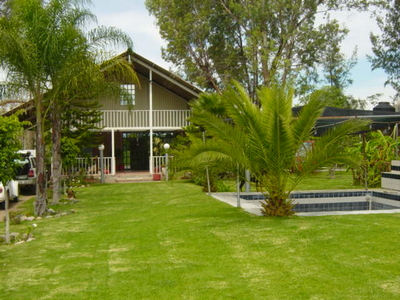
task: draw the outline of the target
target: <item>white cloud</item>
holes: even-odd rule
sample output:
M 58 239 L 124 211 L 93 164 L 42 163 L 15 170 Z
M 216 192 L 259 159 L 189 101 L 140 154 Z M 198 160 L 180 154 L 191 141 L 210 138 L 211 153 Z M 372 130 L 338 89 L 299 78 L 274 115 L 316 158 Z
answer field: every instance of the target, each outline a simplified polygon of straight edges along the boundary
M 371 32 L 378 33 L 380 32 L 379 28 L 375 20 L 371 15 L 371 12 L 357 12 L 339 11 L 335 12 L 329 12 L 330 19 L 334 19 L 338 20 L 339 24 L 350 30 L 348 34 L 342 43 L 342 51 L 349 57 L 351 56 L 356 46 L 358 49 L 358 57 L 362 59 L 366 57 L 367 54 L 372 54 L 372 45 L 370 41 L 369 36 Z M 317 24 L 323 23 L 323 15 L 318 15 L 317 20 Z
M 137 1 L 125 0 L 104 1 L 100 0 L 94 2 L 95 6 L 93 11 L 97 17 L 99 25 L 110 26 L 116 27 L 127 33 L 132 38 L 134 45 L 134 51 L 157 64 L 167 69 L 171 66 L 161 58 L 161 47 L 166 45 L 165 43 L 159 34 L 158 29 L 155 25 L 155 21 L 154 17 L 150 16 L 144 4 L 144 0 Z M 118 49 L 121 52 L 126 50 L 124 49 Z
M 160 44 L 160 45 L 164 43 L 159 34 L 157 29 L 154 24 L 154 19 L 148 15 L 144 14 L 141 12 L 127 11 L 116 13 L 107 13 L 98 15 L 98 20 L 100 24 L 107 26 L 113 26 L 119 28 L 128 33 L 133 37 L 140 35 L 146 35 L 147 39 L 151 40 L 156 43 Z
M 351 55 L 356 45 L 358 48 L 358 57 L 363 58 L 367 55 L 372 55 L 372 45 L 369 36 L 371 32 L 379 33 L 380 31 L 378 27 L 374 18 L 372 18 L 370 13 L 366 12 L 338 12 L 331 15 L 334 17 L 342 24 L 349 29 L 349 33 L 346 38 L 343 42 L 342 49 L 344 53 L 349 56 Z

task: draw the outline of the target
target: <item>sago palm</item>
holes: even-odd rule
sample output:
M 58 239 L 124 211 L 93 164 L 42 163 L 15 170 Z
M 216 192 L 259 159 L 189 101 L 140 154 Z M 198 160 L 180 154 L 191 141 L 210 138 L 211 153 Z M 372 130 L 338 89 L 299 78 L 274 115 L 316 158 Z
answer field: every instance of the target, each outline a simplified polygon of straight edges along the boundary
M 261 88 L 258 92 L 259 105 L 254 104 L 248 95 L 240 84 L 234 82 L 233 87 L 227 89 L 220 97 L 225 106 L 229 119 L 224 119 L 210 111 L 195 109 L 191 121 L 196 124 L 202 126 L 212 138 L 208 139 L 206 143 L 194 140 L 190 148 L 182 152 L 178 160 L 184 165 L 199 165 L 219 163 L 230 166 L 232 170 L 237 168 L 250 170 L 259 182 L 265 195 L 265 200 L 262 204 L 262 211 L 263 215 L 280 216 L 293 215 L 293 207 L 289 194 L 307 174 L 325 165 L 335 162 L 350 164 L 355 163 L 342 150 L 340 142 L 350 134 L 360 130 L 366 123 L 365 121 L 351 120 L 342 124 L 327 132 L 317 141 L 311 149 L 302 149 L 304 142 L 309 140 L 313 135 L 317 120 L 323 112 L 324 106 L 317 96 L 313 97 L 307 105 L 303 107 L 299 115 L 295 117 L 292 114 L 292 106 L 293 90 L 284 88 Z M 298 153 L 302 152 L 301 161 Z M 211 97 L 205 94 L 200 97 Z

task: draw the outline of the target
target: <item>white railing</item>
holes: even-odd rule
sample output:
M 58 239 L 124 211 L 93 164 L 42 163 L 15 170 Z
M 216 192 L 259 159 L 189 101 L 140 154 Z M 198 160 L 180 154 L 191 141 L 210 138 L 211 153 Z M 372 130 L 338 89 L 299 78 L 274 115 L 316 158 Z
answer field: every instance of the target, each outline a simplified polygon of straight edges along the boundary
M 163 170 L 163 169 L 166 165 L 166 157 L 164 156 L 153 156 L 153 174 L 161 174 Z M 170 155 L 169 158 L 169 166 L 171 169 L 171 163 L 173 159 L 173 156 Z
M 98 157 L 93 157 L 91 158 L 76 158 L 76 163 L 71 167 L 69 171 L 73 174 L 78 174 L 76 173 L 82 172 L 86 174 L 88 176 L 99 175 L 100 177 L 100 158 Z M 112 157 L 104 157 L 103 160 L 104 174 L 112 174 Z M 66 170 L 64 170 L 64 173 L 66 173 Z
M 188 110 L 154 110 L 153 113 L 153 127 L 180 127 L 178 128 L 184 127 L 189 125 L 189 122 L 187 120 L 190 116 L 192 111 Z
M 114 128 L 141 127 L 150 127 L 149 116 L 149 110 L 108 110 L 102 111 L 103 115 L 102 121 L 97 124 L 100 127 Z M 189 122 L 187 120 L 191 113 L 191 110 L 153 110 L 153 127 L 174 127 L 179 128 L 184 127 L 189 125 Z
M 102 120 L 98 124 L 99 127 L 117 128 L 120 127 L 149 127 L 149 111 L 145 110 L 106 110 L 102 111 L 103 115 Z

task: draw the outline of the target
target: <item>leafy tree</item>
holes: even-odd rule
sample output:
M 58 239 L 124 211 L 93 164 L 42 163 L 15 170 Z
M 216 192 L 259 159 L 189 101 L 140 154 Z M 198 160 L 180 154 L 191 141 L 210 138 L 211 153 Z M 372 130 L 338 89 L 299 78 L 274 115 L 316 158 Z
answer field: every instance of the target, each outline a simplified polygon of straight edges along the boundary
M 100 27 L 84 34 L 81 28 L 88 20 L 94 17 L 91 13 L 83 9 L 77 9 L 73 1 L 54 0 L 54 6 L 49 8 L 51 16 L 57 17 L 49 22 L 56 27 L 52 30 L 57 32 L 58 37 L 54 42 L 55 46 L 62 49 L 58 57 L 54 57 L 54 61 L 47 67 L 51 80 L 51 88 L 46 95 L 51 109 L 52 128 L 53 162 L 52 176 L 53 180 L 53 204 L 57 204 L 60 198 L 61 154 L 62 113 L 66 106 L 77 108 L 80 101 L 86 101 L 101 95 L 105 96 L 113 94 L 120 95 L 120 81 L 139 82 L 131 65 L 120 56 L 110 60 L 104 60 L 104 46 L 123 44 L 127 47 L 131 47 L 131 40 L 126 34 L 114 28 Z M 93 124 L 86 115 L 87 125 L 77 126 L 81 129 L 86 127 L 86 134 L 89 129 L 93 129 Z M 58 26 L 60 19 L 63 26 Z M 79 116 L 75 114 L 75 118 Z
M 220 92 L 232 77 L 244 85 L 250 96 L 254 99 L 258 88 L 262 85 L 270 86 L 277 83 L 296 81 L 298 73 L 316 73 L 316 67 L 323 65 L 324 59 L 331 49 L 325 46 L 332 37 L 340 39 L 346 32 L 340 28 L 335 20 L 325 19 L 323 24 L 316 26 L 316 14 L 339 9 L 366 9 L 369 5 L 381 1 L 357 0 L 312 0 L 308 1 L 298 0 L 287 1 L 277 0 L 164 0 L 146 0 L 146 5 L 151 14 L 156 17 L 161 36 L 168 42 L 163 52 L 164 58 L 184 70 L 189 80 L 197 83 L 207 89 Z
M 398 97 L 400 94 L 400 0 L 387 0 L 388 5 L 385 17 L 378 17 L 377 19 L 378 25 L 382 32 L 381 36 L 375 35 L 371 33 L 370 37 L 373 47 L 372 49 L 375 56 L 369 58 L 372 63 L 372 69 L 382 68 L 388 76 L 386 83 L 391 85 L 396 91 Z
M 65 66 L 66 70 L 62 68 L 57 72 L 62 73 L 66 71 L 67 81 L 60 80 L 59 76 L 55 76 L 53 87 L 48 93 L 51 97 L 49 104 L 51 108 L 50 116 L 52 121 L 53 169 L 52 168 L 53 184 L 53 205 L 58 202 L 60 195 L 61 159 L 61 139 L 62 131 L 66 132 L 71 129 L 74 129 L 75 133 L 67 133 L 70 137 L 75 136 L 80 138 L 78 144 L 82 144 L 84 136 L 87 138 L 94 137 L 90 130 L 96 129 L 95 123 L 99 121 L 100 112 L 95 110 L 96 102 L 92 99 L 101 96 L 120 95 L 121 91 L 120 86 L 121 81 L 137 83 L 138 79 L 130 63 L 119 57 L 98 64 L 98 52 L 90 48 L 93 42 L 89 39 L 82 39 L 81 50 L 78 45 L 69 53 L 71 61 L 66 59 Z M 100 30 L 91 37 L 96 43 L 103 42 L 119 42 L 129 39 L 122 33 L 115 30 Z M 66 115 L 74 119 L 63 123 L 62 120 L 66 120 Z M 89 145 L 87 140 L 83 144 Z M 63 56 L 68 56 L 65 52 Z M 70 73 L 72 69 L 75 73 Z
M 304 97 L 300 98 L 300 102 L 304 104 L 308 103 L 312 97 L 315 97 L 315 95 L 318 95 L 319 99 L 324 102 L 325 106 L 335 107 L 339 108 L 360 109 L 364 109 L 368 100 L 357 99 L 352 96 L 346 95 L 342 89 L 337 87 L 325 86 L 312 92 Z
M 3 16 L 8 14 L 9 12 L 9 2 L 11 1 L 7 0 L 0 0 L 0 16 Z
M 70 171 L 72 167 L 76 162 L 76 157 L 78 157 L 81 152 L 81 150 L 78 146 L 78 140 L 76 139 L 65 136 L 63 136 L 61 142 L 61 155 L 63 163 L 63 167 L 67 172 L 67 186 L 71 186 L 70 185 L 72 178 L 72 172 Z
M 357 49 L 354 50 L 352 55 L 348 60 L 344 54 L 340 52 L 340 45 L 349 31 L 346 29 L 341 29 L 337 21 L 335 20 L 329 23 L 329 24 L 322 33 L 326 38 L 326 43 L 324 44 L 325 50 L 322 56 L 323 73 L 328 86 L 343 90 L 353 83 L 352 79 L 350 77 L 350 71 L 356 63 Z M 336 33 L 342 33 L 340 34 L 334 34 Z
M 84 0 L 53 0 L 44 2 L 39 0 L 15 0 L 10 2 L 9 14 L 0 19 L 0 55 L 2 66 L 8 71 L 9 81 L 20 89 L 28 91 L 35 104 L 36 112 L 37 176 L 37 195 L 35 205 L 35 214 L 42 215 L 46 209 L 46 189 L 44 160 L 45 156 L 44 125 L 46 116 L 51 115 L 53 123 L 53 175 L 55 194 L 52 202 L 57 202 L 59 195 L 59 180 L 61 172 L 60 153 L 61 112 L 64 105 L 74 99 L 85 99 L 103 90 L 106 79 L 114 79 L 123 72 L 131 79 L 135 79 L 133 69 L 119 57 L 102 63 L 104 56 L 96 55 L 101 47 L 123 42 L 127 45 L 131 43 L 129 38 L 121 32 L 115 29 L 101 27 L 84 34 L 81 28 L 89 21 L 94 19 L 93 15 L 83 8 Z M 115 92 L 116 85 L 112 87 Z
M 341 142 L 348 134 L 359 130 L 366 123 L 360 120 L 352 120 L 344 123 L 333 130 L 329 131 L 315 143 L 312 151 L 305 150 L 299 161 L 299 149 L 303 148 L 303 143 L 312 137 L 317 119 L 322 115 L 324 104 L 316 97 L 312 98 L 296 118 L 292 116 L 292 104 L 293 90 L 285 88 L 272 88 L 262 87 L 258 92 L 259 106 L 253 103 L 250 97 L 242 86 L 236 83 L 232 87 L 227 89 L 221 96 L 231 121 L 229 122 L 207 111 L 196 111 L 193 115 L 191 121 L 204 127 L 213 138 L 208 140 L 205 145 L 200 141 L 193 141 L 191 147 L 175 159 L 183 165 L 195 165 L 217 163 L 228 166 L 232 171 L 238 168 L 250 170 L 265 191 L 266 200 L 262 205 L 262 211 L 263 215 L 280 216 L 291 215 L 293 206 L 288 198 L 290 193 L 305 176 L 319 167 L 335 162 L 350 164 L 355 164 L 342 149 Z
M 64 107 L 64 111 L 62 115 L 62 136 L 74 140 L 76 145 L 80 150 L 77 156 L 81 155 L 83 150 L 94 146 L 98 146 L 100 142 L 99 135 L 97 130 L 102 129 L 96 126 L 102 120 L 102 113 L 99 109 L 101 105 L 96 101 L 91 101 L 87 100 L 85 101 L 73 101 Z
M 0 116 L 0 182 L 2 182 L 4 186 L 11 180 L 15 179 L 16 171 L 18 165 L 15 160 L 19 158 L 17 151 L 20 150 L 20 137 L 22 133 L 24 123 L 21 123 L 18 118 L 18 114 L 8 117 L 4 117 Z M 9 243 L 10 239 L 9 234 L 9 224 L 8 203 L 9 199 L 6 196 L 5 210 L 6 208 L 6 243 Z
M 16 0 L 11 3 L 11 10 L 10 15 L 0 18 L 0 56 L 2 67 L 8 71 L 9 80 L 29 92 L 34 102 L 36 110 L 37 178 L 37 195 L 35 203 L 35 211 L 38 215 L 42 215 L 46 208 L 46 190 L 45 173 L 44 154 L 45 154 L 43 109 L 44 95 L 47 88 L 47 83 L 48 79 L 45 70 L 45 62 L 49 60 L 51 56 L 44 33 L 47 31 L 46 16 L 46 11 L 42 6 L 40 1 L 34 0 Z
M 319 31 L 325 38 L 325 43 L 320 47 L 323 49 L 320 60 L 321 66 L 321 71 L 319 72 L 316 70 L 312 73 L 303 71 L 297 84 L 297 93 L 300 97 L 300 102 L 304 104 L 308 102 L 312 93 L 318 93 L 321 100 L 323 100 L 326 106 L 342 108 L 364 108 L 367 102 L 345 94 L 345 89 L 352 84 L 353 81 L 350 76 L 351 69 L 355 66 L 356 62 L 357 49 L 354 50 L 352 56 L 348 59 L 341 51 L 341 44 L 348 32 L 346 28 L 341 28 L 336 20 L 332 20 Z

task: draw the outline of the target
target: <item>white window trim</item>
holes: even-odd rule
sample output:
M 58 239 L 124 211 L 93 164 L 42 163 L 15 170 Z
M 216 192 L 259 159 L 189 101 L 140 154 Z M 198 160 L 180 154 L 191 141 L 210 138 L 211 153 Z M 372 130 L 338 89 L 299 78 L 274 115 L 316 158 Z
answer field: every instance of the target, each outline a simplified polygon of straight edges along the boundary
M 123 106 L 131 105 L 135 105 L 135 94 L 136 88 L 134 84 L 121 84 L 121 88 L 120 105 Z

